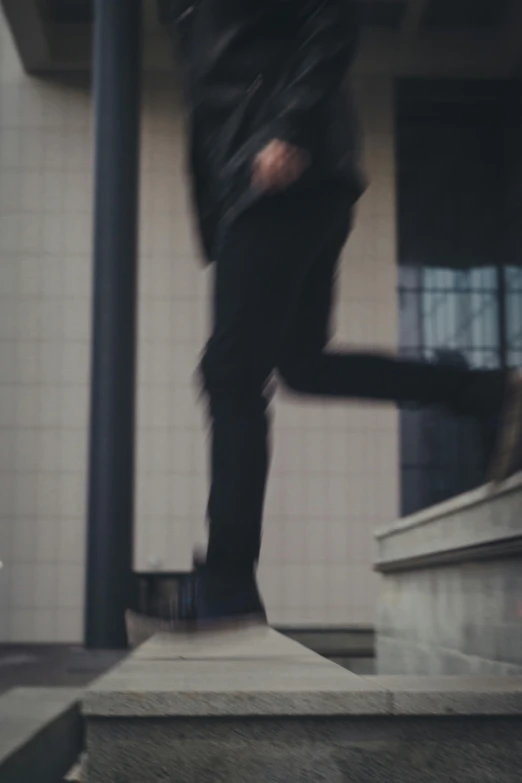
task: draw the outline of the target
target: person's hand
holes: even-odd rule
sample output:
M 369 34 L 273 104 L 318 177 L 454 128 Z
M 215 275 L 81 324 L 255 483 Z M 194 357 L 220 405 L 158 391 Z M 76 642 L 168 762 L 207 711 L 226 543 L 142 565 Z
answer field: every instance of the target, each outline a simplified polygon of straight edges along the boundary
M 309 161 L 308 154 L 296 146 L 278 139 L 273 139 L 257 156 L 254 163 L 253 181 L 255 186 L 262 191 L 273 191 L 284 190 L 293 184 L 301 177 L 308 165 Z

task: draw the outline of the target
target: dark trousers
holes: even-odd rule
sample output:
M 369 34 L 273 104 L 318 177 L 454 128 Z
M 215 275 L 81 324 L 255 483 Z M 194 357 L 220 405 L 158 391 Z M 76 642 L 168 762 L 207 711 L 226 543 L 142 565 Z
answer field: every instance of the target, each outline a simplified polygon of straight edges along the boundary
M 495 413 L 503 400 L 500 373 L 483 372 L 381 355 L 328 351 L 333 293 L 339 256 L 351 228 L 350 198 L 339 183 L 267 197 L 237 220 L 230 230 L 216 263 L 213 333 L 205 351 L 201 367 L 211 416 L 211 491 L 208 510 L 209 528 L 208 568 L 218 575 L 249 579 L 259 558 L 263 507 L 269 459 L 267 408 L 269 400 L 268 387 L 275 371 L 288 387 L 299 394 L 435 405 L 478 415 Z

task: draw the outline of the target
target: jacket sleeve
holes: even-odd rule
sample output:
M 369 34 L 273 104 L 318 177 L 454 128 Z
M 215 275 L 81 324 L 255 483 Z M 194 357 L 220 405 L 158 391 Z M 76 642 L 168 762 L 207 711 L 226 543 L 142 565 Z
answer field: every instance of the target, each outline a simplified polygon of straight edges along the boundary
M 295 44 L 289 55 L 283 75 L 274 92 L 270 107 L 271 123 L 275 137 L 307 148 L 307 132 L 324 104 L 342 84 L 355 56 L 359 35 L 358 15 L 355 0 L 304 0 L 297 21 Z

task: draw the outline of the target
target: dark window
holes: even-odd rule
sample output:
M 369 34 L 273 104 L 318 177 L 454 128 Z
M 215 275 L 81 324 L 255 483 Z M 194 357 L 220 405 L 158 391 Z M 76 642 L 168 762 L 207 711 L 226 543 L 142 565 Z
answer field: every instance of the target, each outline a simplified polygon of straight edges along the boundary
M 403 354 L 491 368 L 522 364 L 522 230 L 518 212 L 522 203 L 522 157 L 518 142 L 522 128 L 519 92 L 513 85 L 453 84 L 407 81 L 397 85 L 397 149 L 398 171 L 400 343 Z M 472 420 L 457 420 L 437 411 L 404 410 L 401 417 L 402 512 L 408 514 L 465 491 L 481 483 L 488 454 L 488 444 L 482 441 L 480 430 Z

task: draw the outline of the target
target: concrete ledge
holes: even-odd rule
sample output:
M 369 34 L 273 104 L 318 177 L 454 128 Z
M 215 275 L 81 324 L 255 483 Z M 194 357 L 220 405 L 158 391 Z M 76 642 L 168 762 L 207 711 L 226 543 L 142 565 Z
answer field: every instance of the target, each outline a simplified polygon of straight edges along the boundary
M 415 567 L 422 566 L 422 559 L 428 559 L 432 565 L 447 561 L 447 555 L 452 552 L 454 561 L 463 560 L 470 560 L 465 550 L 472 549 L 471 557 L 476 557 L 478 548 L 486 549 L 491 545 L 494 555 L 500 544 L 514 545 L 522 552 L 522 474 L 518 474 L 495 490 L 489 485 L 400 520 L 392 527 L 376 532 L 378 550 L 377 571 L 408 569 L 412 566 L 411 560 L 419 560 Z
M 441 640 L 426 644 L 421 644 L 409 638 L 399 639 L 380 634 L 378 642 L 378 658 L 380 662 L 380 672 L 389 675 L 401 675 L 438 677 L 443 676 L 482 677 L 494 677 L 501 678 L 522 676 L 522 666 L 501 660 L 494 660 L 488 657 L 488 639 L 484 640 L 481 645 L 476 645 L 483 655 L 465 653 L 443 646 Z M 499 647 L 503 644 L 502 629 L 499 629 Z M 515 641 L 519 638 L 520 633 L 515 636 Z
M 55 783 L 62 779 L 78 758 L 82 749 L 83 734 L 79 708 L 79 691 L 67 688 L 20 688 L 12 690 L 0 697 L 0 780 L 4 783 Z
M 516 783 L 520 782 L 520 759 L 522 755 L 522 721 L 511 718 L 453 718 L 357 718 L 245 720 L 140 721 L 131 719 L 124 724 L 114 721 L 93 722 L 88 728 L 89 744 L 92 749 L 87 766 L 87 783 L 349 783 Z
M 88 717 L 156 717 L 205 716 L 210 717 L 266 715 L 345 715 L 388 714 L 389 701 L 385 690 L 347 671 L 272 630 L 256 629 L 238 633 L 198 636 L 160 636 L 150 640 L 119 666 L 88 688 L 83 701 L 83 714 Z
M 453 677 L 429 678 L 392 676 L 359 677 L 273 631 L 258 630 L 203 639 L 184 636 L 159 636 L 142 646 L 134 654 L 88 689 L 83 699 L 83 714 L 88 718 L 240 717 L 253 716 L 376 716 L 413 714 L 417 708 L 419 715 L 490 715 L 503 716 L 522 715 L 522 678 L 469 678 Z
M 522 670 L 522 474 L 518 474 L 495 491 L 485 487 L 398 522 L 390 529 L 377 534 L 379 557 L 376 568 L 382 573 L 376 636 L 377 669 L 381 674 L 470 675 L 519 675 Z
M 511 678 L 430 677 L 377 676 L 369 679 L 371 683 L 383 688 L 390 694 L 392 713 L 397 716 L 457 716 L 480 717 L 522 716 L 522 677 Z
M 358 677 L 270 630 L 257 632 L 202 637 L 162 636 L 148 642 L 121 665 L 93 685 L 85 695 L 83 709 L 87 725 L 87 783 L 277 783 L 317 781 L 363 783 L 438 783 L 442 781 L 518 783 L 522 753 L 522 678 L 506 680 L 445 678 L 432 681 L 418 678 Z

